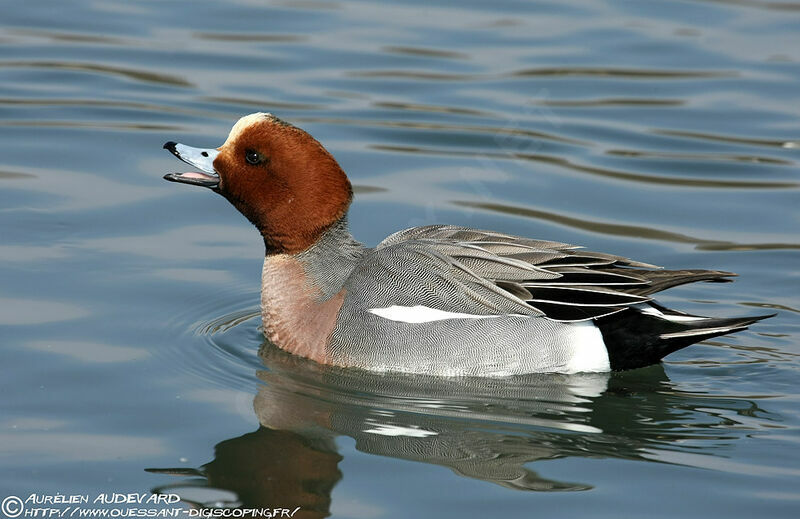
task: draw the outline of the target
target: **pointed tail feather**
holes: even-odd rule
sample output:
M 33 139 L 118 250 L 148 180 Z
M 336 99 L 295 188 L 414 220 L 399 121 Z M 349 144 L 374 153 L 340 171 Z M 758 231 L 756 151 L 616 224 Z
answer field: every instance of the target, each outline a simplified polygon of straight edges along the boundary
M 775 315 L 776 314 L 734 318 L 712 318 L 692 315 L 668 309 L 654 303 L 649 303 L 630 308 L 623 312 L 600 318 L 595 321 L 601 332 L 608 351 L 612 370 L 622 370 L 635 368 L 657 363 L 666 355 L 690 345 L 707 339 L 743 330 L 755 322 Z

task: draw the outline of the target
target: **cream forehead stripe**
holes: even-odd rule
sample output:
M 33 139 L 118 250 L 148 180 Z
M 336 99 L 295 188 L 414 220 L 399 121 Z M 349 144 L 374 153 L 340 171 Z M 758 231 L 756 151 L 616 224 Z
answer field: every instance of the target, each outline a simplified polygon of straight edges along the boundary
M 237 139 L 245 129 L 263 119 L 273 119 L 274 117 L 271 113 L 257 112 L 243 117 L 238 120 L 231 129 L 225 143 L 231 142 Z

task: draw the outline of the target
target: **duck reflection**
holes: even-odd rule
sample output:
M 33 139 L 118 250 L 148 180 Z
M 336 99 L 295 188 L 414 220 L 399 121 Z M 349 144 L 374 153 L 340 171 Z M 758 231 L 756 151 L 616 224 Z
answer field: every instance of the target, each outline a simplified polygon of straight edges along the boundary
M 661 365 L 627 372 L 567 375 L 534 374 L 500 379 L 445 378 L 398 374 L 383 374 L 319 365 L 264 344 L 259 353 L 266 368 L 256 373 L 263 382 L 253 404 L 260 426 L 256 431 L 217 444 L 214 459 L 193 474 L 201 478 L 182 484 L 228 490 L 237 497 L 227 505 L 261 509 L 279 504 L 301 508 L 293 517 L 312 518 L 329 516 L 332 490 L 342 476 L 335 438 L 343 435 L 355 440 L 356 449 L 365 453 L 444 466 L 459 475 L 525 491 L 575 491 L 593 488 L 589 482 L 558 481 L 541 476 L 528 467 L 534 462 L 574 456 L 656 461 L 670 461 L 664 454 L 677 451 L 699 455 L 713 455 L 714 451 L 737 437 L 731 434 L 732 415 L 750 416 L 761 411 L 750 400 L 707 398 L 674 390 Z M 179 485 L 169 486 L 174 493 Z

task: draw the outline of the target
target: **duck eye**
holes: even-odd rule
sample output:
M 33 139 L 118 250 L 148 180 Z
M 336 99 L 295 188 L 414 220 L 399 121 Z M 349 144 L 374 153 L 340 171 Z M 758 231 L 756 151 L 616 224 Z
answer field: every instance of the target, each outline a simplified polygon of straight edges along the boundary
M 259 164 L 263 160 L 259 153 L 254 150 L 247 150 L 245 156 L 246 161 L 250 164 L 255 165 Z

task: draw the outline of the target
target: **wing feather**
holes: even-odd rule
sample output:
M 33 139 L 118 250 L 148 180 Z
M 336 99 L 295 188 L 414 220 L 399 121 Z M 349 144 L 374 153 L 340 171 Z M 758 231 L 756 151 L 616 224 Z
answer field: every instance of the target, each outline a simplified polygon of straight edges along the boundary
M 422 296 L 409 295 L 413 304 L 438 304 L 443 311 L 458 308 L 460 312 L 488 315 L 499 313 L 520 313 L 524 315 L 541 315 L 557 321 L 581 321 L 599 318 L 650 300 L 650 294 L 683 282 L 724 280 L 729 273 L 710 271 L 665 271 L 653 265 L 614 255 L 583 250 L 575 246 L 559 242 L 529 239 L 501 233 L 448 225 L 433 225 L 407 229 L 389 236 L 374 249 L 373 254 L 381 268 L 390 270 L 395 279 L 414 278 L 426 287 L 421 290 Z M 445 284 L 445 290 L 431 286 L 432 281 L 424 278 L 432 271 L 437 272 L 435 284 Z M 413 293 L 420 294 L 418 286 Z

